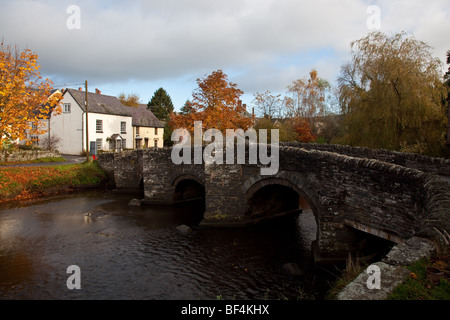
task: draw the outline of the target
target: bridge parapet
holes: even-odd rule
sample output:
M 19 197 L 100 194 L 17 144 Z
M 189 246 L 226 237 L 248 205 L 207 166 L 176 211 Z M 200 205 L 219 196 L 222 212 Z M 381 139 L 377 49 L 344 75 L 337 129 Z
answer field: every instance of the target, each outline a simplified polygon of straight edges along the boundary
M 423 196 L 426 215 L 421 222 L 421 226 L 416 235 L 417 236 L 431 240 L 435 245 L 438 251 L 448 251 L 450 244 L 450 185 L 447 183 L 443 183 L 442 180 L 437 177 L 432 175 L 428 175 L 425 180 L 423 186 Z
M 279 145 L 288 147 L 301 148 L 308 150 L 316 150 L 332 152 L 353 157 L 378 160 L 384 162 L 395 164 L 443 176 L 450 176 L 450 159 L 432 157 L 411 153 L 405 153 L 396 151 L 381 149 L 374 149 L 342 145 L 319 144 L 309 143 L 290 142 L 286 143 L 282 143 Z

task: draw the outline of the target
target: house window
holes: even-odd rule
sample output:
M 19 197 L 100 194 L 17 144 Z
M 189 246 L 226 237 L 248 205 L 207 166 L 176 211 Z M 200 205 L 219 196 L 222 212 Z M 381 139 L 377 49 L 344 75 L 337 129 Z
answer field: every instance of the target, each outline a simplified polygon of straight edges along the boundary
M 96 150 L 98 151 L 103 149 L 102 143 L 102 139 L 100 138 L 101 139 L 96 139 Z
M 136 127 L 136 137 L 139 137 L 140 133 L 140 127 Z
M 126 149 L 126 139 L 122 139 L 122 149 Z
M 158 140 L 160 139 L 154 139 L 154 147 L 157 148 L 158 146 Z
M 39 146 L 39 137 L 35 135 L 32 135 L 31 137 L 32 143 L 33 145 L 38 146 Z
M 35 123 L 32 123 L 32 128 L 33 130 L 37 130 L 37 123 L 33 122 Z
M 126 134 L 126 122 L 122 122 L 120 123 L 121 127 L 121 134 Z
M 155 134 L 157 137 L 158 133 L 158 128 L 155 128 Z
M 63 105 L 63 112 L 66 113 L 70 113 L 71 111 L 71 104 L 69 103 L 67 103 Z
M 103 121 L 101 120 L 96 120 L 96 132 L 98 133 L 102 133 L 103 131 Z

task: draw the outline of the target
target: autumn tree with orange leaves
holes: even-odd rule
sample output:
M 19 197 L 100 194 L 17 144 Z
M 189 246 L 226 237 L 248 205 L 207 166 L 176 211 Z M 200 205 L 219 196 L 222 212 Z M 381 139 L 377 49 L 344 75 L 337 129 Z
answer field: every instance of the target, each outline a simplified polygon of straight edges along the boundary
M 170 124 L 173 129 L 184 128 L 188 130 L 192 133 L 194 129 L 194 121 L 202 121 L 203 129 L 217 129 L 224 133 L 226 129 L 241 129 L 246 130 L 252 125 L 252 120 L 250 116 L 246 115 L 246 111 L 239 98 L 243 95 L 243 91 L 237 88 L 237 84 L 228 81 L 228 76 L 222 70 L 218 70 L 202 79 L 197 79 L 198 88 L 193 93 L 192 98 L 182 114 L 172 114 Z
M 317 136 L 313 133 L 309 122 L 308 120 L 300 118 L 293 118 L 291 121 L 291 125 L 297 135 L 296 139 L 297 141 L 306 143 L 310 142 L 314 142 L 317 140 Z
M 6 145 L 17 139 L 26 139 L 27 133 L 33 135 L 39 135 L 45 133 L 42 127 L 42 121 L 38 121 L 48 117 L 50 110 L 60 111 L 60 107 L 61 95 L 56 95 L 51 93 L 53 83 L 48 79 L 43 79 L 40 74 L 39 70 L 40 66 L 36 63 L 38 58 L 37 54 L 28 49 L 20 51 L 17 46 L 6 45 L 2 42 L 0 45 L 0 149 Z

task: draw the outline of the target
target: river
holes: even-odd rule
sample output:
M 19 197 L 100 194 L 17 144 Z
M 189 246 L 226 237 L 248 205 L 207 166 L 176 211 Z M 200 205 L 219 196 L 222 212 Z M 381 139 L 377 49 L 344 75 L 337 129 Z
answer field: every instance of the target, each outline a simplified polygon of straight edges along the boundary
M 307 209 L 296 218 L 259 225 L 247 228 L 195 228 L 202 216 L 202 210 L 198 205 L 129 207 L 128 203 L 132 197 L 104 191 L 85 191 L 77 193 L 58 196 L 26 204 L 4 207 L 0 209 L 0 299 L 96 299 L 203 300 L 228 299 L 250 300 L 259 299 L 323 299 L 331 280 L 324 271 L 313 267 L 311 261 L 311 241 L 315 239 L 316 227 L 311 210 Z M 69 289 L 66 282 L 72 273 L 67 273 L 67 268 L 73 265 L 79 266 L 81 289 Z M 296 263 L 302 269 L 303 275 L 292 276 L 283 269 L 284 263 Z M 175 228 L 182 224 L 193 226 L 193 232 L 185 236 Z

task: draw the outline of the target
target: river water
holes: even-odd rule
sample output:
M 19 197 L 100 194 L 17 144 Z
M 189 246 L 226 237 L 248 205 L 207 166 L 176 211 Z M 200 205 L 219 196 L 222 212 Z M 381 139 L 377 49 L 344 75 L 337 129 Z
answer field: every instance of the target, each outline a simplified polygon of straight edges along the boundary
M 322 299 L 330 283 L 327 273 L 312 267 L 310 247 L 316 232 L 314 217 L 308 208 L 299 217 L 246 228 L 195 228 L 202 216 L 202 210 L 198 205 L 131 207 L 127 205 L 132 197 L 128 195 L 120 195 L 105 191 L 90 191 L 56 197 L 23 205 L 0 208 L 0 299 L 120 299 L 182 300 L 249 299 Z M 66 282 L 72 273 L 67 273 L 67 268 L 73 265 L 79 266 L 81 289 L 69 289 Z M 302 269 L 303 275 L 294 276 L 284 271 L 284 263 L 296 263 Z M 193 226 L 193 232 L 187 235 L 181 233 L 175 228 L 182 224 Z

